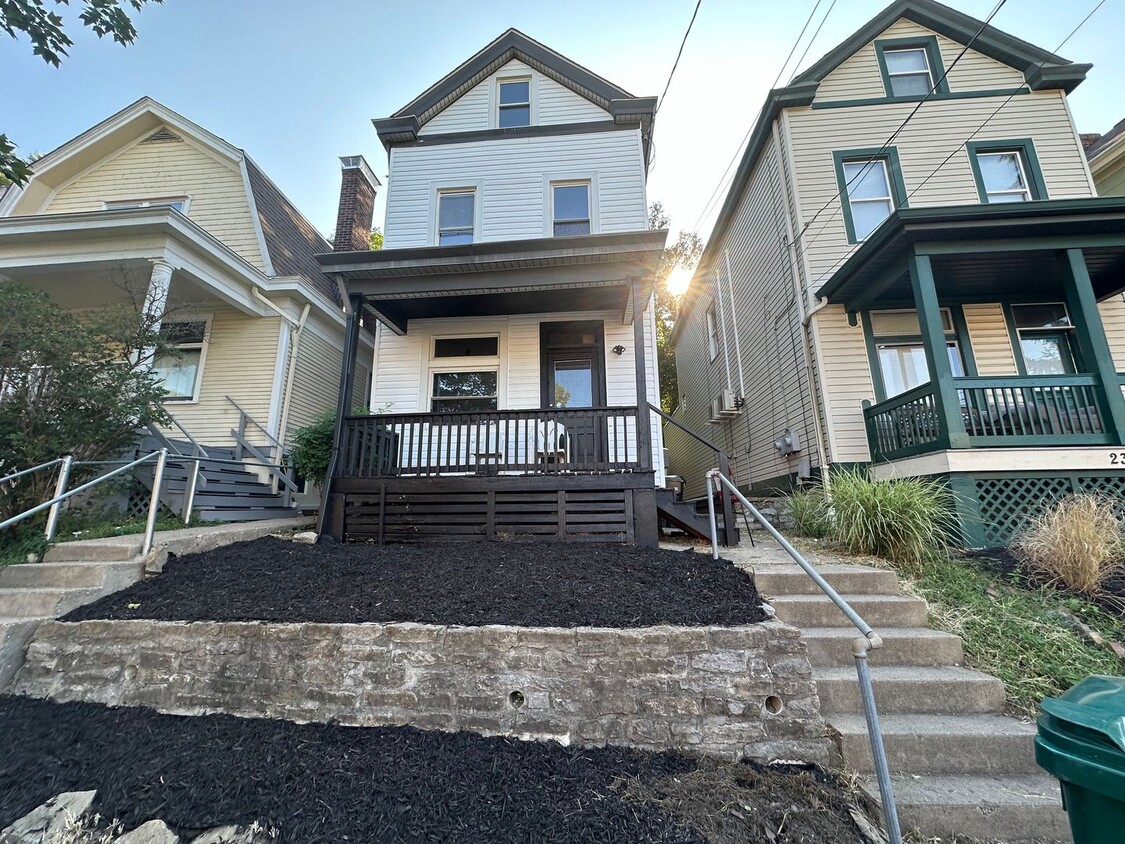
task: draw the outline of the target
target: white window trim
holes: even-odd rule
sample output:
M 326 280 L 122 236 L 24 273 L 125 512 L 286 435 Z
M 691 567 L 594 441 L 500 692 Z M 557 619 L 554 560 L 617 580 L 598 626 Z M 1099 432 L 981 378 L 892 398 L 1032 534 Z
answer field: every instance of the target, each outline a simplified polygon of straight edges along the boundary
M 165 398 L 164 403 L 179 406 L 197 404 L 200 400 L 201 389 L 208 351 L 212 338 L 213 313 L 177 313 L 175 318 L 164 320 L 160 326 L 188 322 L 205 322 L 204 338 L 200 346 L 200 355 L 192 397 L 190 399 L 184 398 Z
M 530 112 L 529 119 L 529 126 L 538 126 L 538 94 L 540 73 L 530 70 L 513 70 L 506 72 L 501 72 L 494 76 L 489 91 L 489 129 L 499 129 L 499 93 L 501 83 L 527 81 L 529 85 Z
M 976 150 L 977 168 L 981 175 L 981 183 L 984 188 L 986 197 L 992 205 L 992 196 L 1000 196 L 1019 195 L 1023 197 L 1023 201 L 1029 202 L 1033 201 L 1023 150 L 1018 148 L 1007 149 L 997 148 L 995 149 Z M 984 171 L 980 164 L 981 158 L 990 155 L 1004 155 L 1011 154 L 1015 156 L 1022 182 L 1024 186 L 1022 190 L 989 190 L 985 182 Z
M 924 46 L 914 47 L 884 48 L 883 53 L 888 79 L 892 82 L 892 90 L 887 92 L 888 96 L 909 96 L 894 94 L 893 81 L 896 77 L 916 76 L 922 74 L 921 70 L 892 72 L 890 66 L 885 57 L 887 54 L 894 53 L 921 52 L 925 63 L 925 69 L 928 79 L 928 89 L 931 93 L 935 86 L 935 81 L 933 69 L 930 64 L 929 51 Z
M 589 184 L 588 196 L 590 219 L 590 234 L 601 234 L 600 212 L 599 171 L 564 172 L 545 173 L 543 187 L 543 237 L 553 237 L 554 212 L 553 189 L 556 185 L 579 184 Z
M 550 235 L 554 236 L 554 226 L 557 221 L 554 204 L 555 188 L 585 186 L 587 190 L 587 220 L 591 234 L 595 233 L 593 216 L 594 198 L 593 193 L 594 187 L 592 181 L 588 179 L 579 179 L 577 180 L 563 180 L 551 182 L 549 192 L 550 201 L 549 216 L 549 223 Z M 576 220 L 562 222 L 580 222 Z
M 718 358 L 721 351 L 721 342 L 719 337 L 715 303 L 712 303 L 705 312 L 705 325 L 706 341 L 709 358 L 709 362 L 714 363 Z
M 433 375 L 438 372 L 497 371 L 497 409 L 504 409 L 507 401 L 507 359 L 506 332 L 499 327 L 495 320 L 489 320 L 490 326 L 498 326 L 490 329 L 481 327 L 476 330 L 455 330 L 443 328 L 430 336 L 425 346 L 421 349 L 423 378 L 419 388 L 418 406 L 421 412 L 431 413 Z M 474 338 L 478 337 L 496 337 L 498 354 L 494 356 L 450 357 L 433 357 L 437 339 Z
M 102 200 L 103 210 L 122 210 L 126 207 L 147 208 L 165 205 L 174 202 L 179 202 L 183 204 L 181 213 L 186 215 L 189 210 L 191 197 L 187 195 L 140 199 L 124 199 Z
M 440 195 L 447 193 L 468 192 L 472 191 L 475 195 L 474 200 L 473 243 L 480 242 L 482 233 L 483 179 L 454 182 L 431 182 L 430 186 L 429 219 L 428 231 L 430 244 L 435 246 L 440 245 L 439 238 L 439 215 Z

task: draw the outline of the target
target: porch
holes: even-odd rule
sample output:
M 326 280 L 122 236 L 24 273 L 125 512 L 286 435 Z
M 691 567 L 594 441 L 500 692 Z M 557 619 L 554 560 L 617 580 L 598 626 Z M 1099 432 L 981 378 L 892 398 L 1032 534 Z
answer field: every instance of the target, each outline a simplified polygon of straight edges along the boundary
M 353 378 L 342 377 L 335 441 L 321 532 L 345 541 L 403 541 L 425 537 L 472 539 L 514 538 L 620 542 L 654 547 L 657 538 L 655 488 L 662 478 L 660 430 L 649 414 L 648 398 L 655 395 L 655 339 L 650 308 L 653 277 L 666 235 L 663 231 L 319 255 L 326 272 L 339 278 L 352 308 L 349 325 L 379 323 L 372 406 L 382 413 L 355 415 Z

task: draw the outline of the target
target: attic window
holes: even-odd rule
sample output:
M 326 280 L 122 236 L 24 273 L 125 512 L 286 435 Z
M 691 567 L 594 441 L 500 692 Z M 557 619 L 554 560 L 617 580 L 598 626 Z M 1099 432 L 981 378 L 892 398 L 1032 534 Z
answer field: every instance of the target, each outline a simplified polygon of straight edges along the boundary
M 917 39 L 891 39 L 876 41 L 875 46 L 887 97 L 897 98 L 922 98 L 934 93 L 950 93 L 943 71 L 944 67 L 937 40 L 934 36 Z
M 525 79 L 499 82 L 498 111 L 498 119 L 497 124 L 499 128 L 505 128 L 529 126 L 531 121 L 530 80 Z

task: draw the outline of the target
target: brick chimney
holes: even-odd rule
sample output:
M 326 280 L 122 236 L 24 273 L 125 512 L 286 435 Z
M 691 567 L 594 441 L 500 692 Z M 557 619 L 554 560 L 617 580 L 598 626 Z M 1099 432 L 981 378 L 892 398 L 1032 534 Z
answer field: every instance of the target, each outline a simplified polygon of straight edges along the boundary
M 362 156 L 340 157 L 342 172 L 342 179 L 335 235 L 333 239 L 333 249 L 337 252 L 369 250 L 374 203 L 377 189 L 382 185 Z

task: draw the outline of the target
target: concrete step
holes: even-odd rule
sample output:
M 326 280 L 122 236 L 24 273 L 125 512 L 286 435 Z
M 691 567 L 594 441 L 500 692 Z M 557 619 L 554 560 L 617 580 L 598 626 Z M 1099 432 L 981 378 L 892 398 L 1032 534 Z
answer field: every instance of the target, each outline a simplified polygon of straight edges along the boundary
M 990 675 L 959 667 L 872 666 L 871 673 L 877 708 L 881 715 L 912 713 L 968 714 L 1003 713 L 1005 701 L 1005 688 L 1003 682 Z M 813 672 L 823 713 L 826 717 L 835 713 L 862 714 L 857 677 L 854 667 L 816 667 Z
M 0 617 L 18 618 L 57 617 L 94 600 L 104 594 L 104 590 L 100 588 L 0 588 Z
M 926 603 L 922 599 L 910 596 L 894 595 L 842 594 L 843 598 L 871 625 L 877 630 L 887 627 L 926 627 L 928 615 Z M 780 620 L 800 628 L 841 626 L 848 623 L 845 616 L 826 595 L 787 595 L 771 598 L 769 602 L 775 609 Z
M 999 840 L 1011 843 L 1053 841 L 1068 842 L 1072 840 L 1067 816 L 1062 806 L 1057 780 L 1045 774 L 997 778 L 985 776 L 948 776 L 892 777 L 892 783 L 901 826 L 904 832 L 914 829 L 924 839 L 940 838 L 953 840 L 956 835 L 974 839 Z M 873 778 L 863 778 L 859 783 L 861 789 L 880 806 L 881 802 L 877 785 Z
M 113 562 L 64 561 L 58 562 L 11 565 L 0 570 L 0 588 L 42 587 L 97 588 L 115 591 L 137 581 L 143 573 L 143 563 L 130 561 Z
M 5 617 L 0 613 L 0 693 L 7 692 L 17 673 L 24 663 L 27 645 L 40 622 L 47 619 L 43 617 L 27 617 L 19 618 Z
M 897 577 L 894 571 L 866 567 L 838 564 L 817 566 L 818 573 L 827 580 L 832 587 L 842 594 L 899 595 L 900 591 Z M 823 594 L 819 587 L 806 572 L 797 565 L 765 565 L 754 569 L 754 580 L 759 591 L 766 596 L 807 595 L 818 595 Z
M 90 540 L 73 543 L 59 543 L 48 549 L 43 558 L 43 562 L 70 562 L 78 560 L 86 562 L 103 562 L 128 561 L 139 555 L 143 544 L 143 535 L 137 534 L 101 540 Z
M 880 714 L 884 743 L 890 770 L 893 775 L 958 774 L 982 775 L 1031 774 L 1040 772 L 1034 760 L 1033 740 L 1036 732 L 1034 726 L 1011 718 L 993 715 Z M 845 767 L 861 774 L 873 773 L 873 765 L 864 717 L 860 715 L 831 715 L 826 718 Z
M 883 647 L 870 652 L 869 662 L 872 667 L 897 665 L 904 666 L 942 666 L 959 665 L 964 661 L 961 637 L 924 627 L 914 628 L 883 628 L 879 631 L 883 639 Z M 846 667 L 854 674 L 854 661 L 851 650 L 851 644 L 858 634 L 854 627 L 808 627 L 801 630 L 806 643 L 809 660 L 814 667 Z
M 196 509 L 201 519 L 212 521 L 247 521 L 281 519 L 292 518 L 299 515 L 299 511 L 294 507 L 287 508 L 283 507 L 227 507 L 213 508 L 207 506 L 197 498 L 198 505 Z

